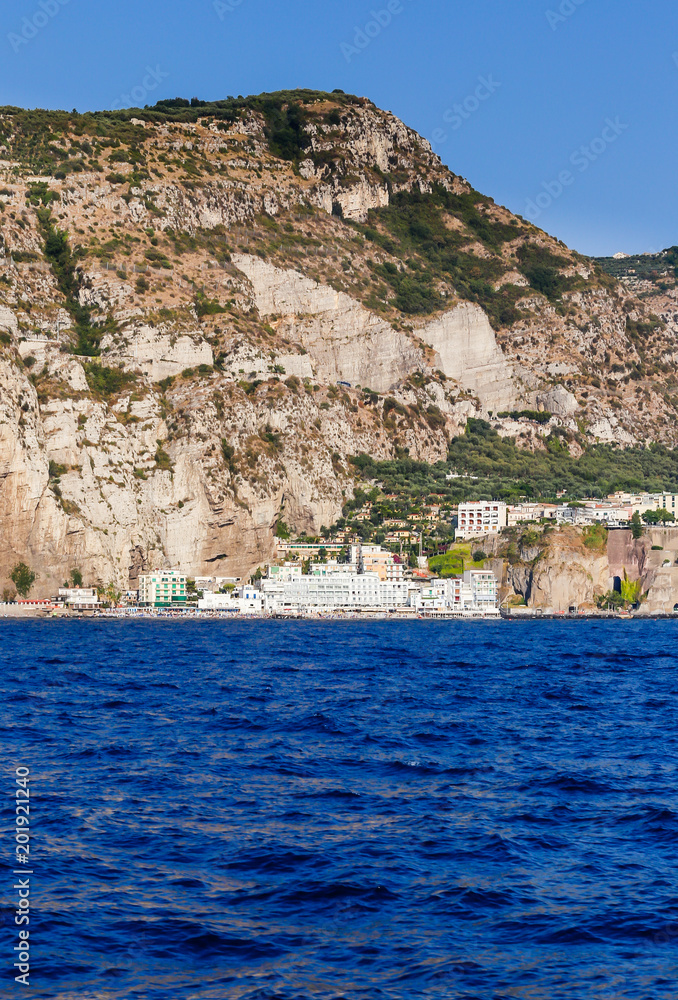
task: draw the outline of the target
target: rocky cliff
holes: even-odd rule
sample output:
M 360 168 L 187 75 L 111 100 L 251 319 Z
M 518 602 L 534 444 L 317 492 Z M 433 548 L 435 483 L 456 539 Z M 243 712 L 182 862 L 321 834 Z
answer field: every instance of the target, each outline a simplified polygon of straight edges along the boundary
M 574 607 L 583 611 L 596 608 L 596 598 L 614 590 L 619 591 L 623 579 L 638 583 L 642 614 L 671 613 L 678 596 L 678 531 L 672 528 L 648 528 L 641 538 L 634 539 L 630 530 L 602 531 L 569 527 L 549 528 L 528 527 L 482 543 L 491 557 L 491 564 L 502 585 L 502 599 L 509 604 L 514 596 L 522 598 L 528 607 L 558 613 Z
M 142 111 L 84 115 L 0 108 L 0 571 L 23 559 L 39 573 L 35 593 L 50 594 L 74 566 L 89 579 L 126 586 L 144 569 L 167 565 L 195 574 L 244 575 L 272 555 L 277 522 L 314 533 L 334 522 L 355 487 L 348 457 L 363 452 L 384 460 L 407 449 L 410 457 L 435 463 L 471 416 L 491 417 L 500 434 L 517 434 L 509 410 L 540 409 L 546 417 L 530 425 L 527 445 L 539 448 L 555 428 L 574 450 L 594 440 L 675 442 L 676 314 L 666 302 L 648 302 L 522 219 L 515 218 L 444 167 L 423 138 L 363 98 L 302 92 L 206 105 L 169 102 Z M 387 419 L 387 399 L 415 414 L 406 420 Z

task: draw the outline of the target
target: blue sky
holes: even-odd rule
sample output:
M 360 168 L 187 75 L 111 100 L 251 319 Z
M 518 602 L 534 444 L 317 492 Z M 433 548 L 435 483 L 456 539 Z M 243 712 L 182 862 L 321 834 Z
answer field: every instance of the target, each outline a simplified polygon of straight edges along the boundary
M 15 0 L 0 9 L 0 104 L 90 110 L 120 106 L 134 93 L 146 104 L 168 96 L 215 98 L 294 87 L 336 88 L 369 97 L 430 139 L 445 163 L 480 189 L 584 253 L 643 252 L 678 244 L 678 185 L 676 181 L 676 104 L 678 100 L 678 4 L 673 0 L 327 0 L 289 0 L 285 3 L 255 0 Z

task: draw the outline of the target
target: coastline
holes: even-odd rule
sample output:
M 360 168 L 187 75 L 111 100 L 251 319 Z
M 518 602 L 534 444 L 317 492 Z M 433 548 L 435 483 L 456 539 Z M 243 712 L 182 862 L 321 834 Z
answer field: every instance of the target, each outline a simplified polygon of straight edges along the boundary
M 585 622 L 618 620 L 627 621 L 678 620 L 678 612 L 655 613 L 585 612 L 546 612 L 536 609 L 517 614 L 504 611 L 493 613 L 402 613 L 389 611 L 341 612 L 244 613 L 231 611 L 128 609 L 77 612 L 18 607 L 14 613 L 0 610 L 0 621 L 70 621 L 77 620 L 98 621 L 221 621 L 256 622 L 267 621 L 398 622 L 512 622 L 531 623 L 549 621 Z

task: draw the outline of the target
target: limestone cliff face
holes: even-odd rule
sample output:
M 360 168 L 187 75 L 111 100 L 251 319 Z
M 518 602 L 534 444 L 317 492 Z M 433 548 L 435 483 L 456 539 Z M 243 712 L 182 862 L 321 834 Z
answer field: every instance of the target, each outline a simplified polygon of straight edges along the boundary
M 379 392 L 390 390 L 416 369 L 426 367 L 425 355 L 406 335 L 394 330 L 391 325 L 370 312 L 348 295 L 317 283 L 296 272 L 282 270 L 251 256 L 236 255 L 233 262 L 249 279 L 259 313 L 266 317 L 278 315 L 278 333 L 292 341 L 299 342 L 310 354 L 315 375 L 324 382 L 346 381 L 353 385 L 368 386 Z
M 610 572 L 607 554 L 586 548 L 581 531 L 574 529 L 562 529 L 548 536 L 548 546 L 524 550 L 520 554 L 523 558 L 516 562 L 509 562 L 507 569 L 507 582 L 514 592 L 521 595 L 529 606 L 557 612 L 566 611 L 571 607 L 592 606 L 596 595 L 604 593 L 611 589 Z
M 671 613 L 678 602 L 678 531 L 673 528 L 648 528 L 642 540 L 635 545 L 640 554 L 636 574 L 631 579 L 641 578 L 643 582 L 643 592 L 646 596 L 641 609 L 645 614 L 662 613 Z
M 417 331 L 422 340 L 435 350 L 440 369 L 449 377 L 476 396 L 484 409 L 496 411 L 512 408 L 529 391 L 528 384 L 536 384 L 519 365 L 510 361 L 499 347 L 487 316 L 479 306 L 468 303 L 462 303 Z
M 81 361 L 62 354 L 56 344 L 41 344 L 39 364 L 59 378 L 59 397 L 38 400 L 34 386 L 15 360 L 0 358 L 0 566 L 9 567 L 23 559 L 39 573 L 34 594 L 50 595 L 74 566 L 88 579 L 133 586 L 140 570 L 171 566 L 189 573 L 247 576 L 254 567 L 274 558 L 274 528 L 281 518 L 297 530 L 313 533 L 339 518 L 344 501 L 353 493 L 345 457 L 366 450 L 386 458 L 392 447 L 379 416 L 365 407 L 357 393 L 352 408 L 325 390 L 307 391 L 270 380 L 254 393 L 247 393 L 232 380 L 215 373 L 199 382 L 184 379 L 164 395 L 148 384 L 106 402 L 92 397 Z M 407 437 L 413 453 L 434 461 L 446 454 L 446 432 L 412 427 Z M 448 405 L 450 434 L 464 418 Z M 157 357 L 131 361 L 156 371 Z M 165 356 L 167 339 L 159 335 L 155 354 Z M 64 381 L 64 360 L 72 383 Z M 222 441 L 233 451 L 225 457 Z
M 409 338 L 347 295 L 306 278 L 300 273 L 278 268 L 252 256 L 236 255 L 233 262 L 248 277 L 260 315 L 278 317 L 278 331 L 290 339 L 301 343 L 314 360 L 314 374 L 327 381 L 341 380 L 383 391 L 391 390 L 414 370 L 432 364 L 459 386 L 477 398 L 483 409 L 500 410 L 517 404 L 534 381 L 520 366 L 510 361 L 499 347 L 488 317 L 478 305 L 459 303 L 430 323 L 415 325 Z M 571 395 L 561 389 L 544 392 L 543 399 L 569 416 L 573 411 Z M 432 347 L 434 354 L 428 358 L 416 340 Z
M 583 530 L 575 528 L 560 528 L 545 536 L 546 544 L 531 542 L 527 547 L 518 543 L 509 559 L 494 559 L 497 574 L 503 581 L 504 591 L 507 596 L 512 592 L 521 596 L 529 607 L 558 612 L 567 611 L 569 607 L 594 607 L 596 597 L 620 586 L 621 580 L 640 581 L 642 599 L 641 614 L 670 613 L 678 600 L 678 530 L 671 528 L 648 528 L 640 539 L 634 539 L 630 530 L 610 530 L 604 550 L 586 548 Z M 501 553 L 507 544 L 497 539 L 494 546 L 495 554 Z

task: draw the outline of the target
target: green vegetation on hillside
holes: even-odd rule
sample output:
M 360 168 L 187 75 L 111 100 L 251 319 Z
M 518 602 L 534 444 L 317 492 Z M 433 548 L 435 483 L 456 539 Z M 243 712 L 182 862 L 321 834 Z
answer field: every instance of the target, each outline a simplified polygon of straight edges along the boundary
M 668 278 L 678 279 L 678 246 L 674 246 L 656 254 L 640 254 L 618 259 L 611 257 L 594 258 L 596 264 L 607 274 L 616 278 L 633 277 L 661 284 Z
M 429 558 L 429 569 L 438 576 L 445 578 L 459 576 L 466 570 L 473 569 L 483 569 L 486 557 L 485 552 L 473 550 L 470 544 L 464 543 L 454 543 L 447 552 Z
M 471 499 L 501 499 L 514 500 L 520 497 L 551 499 L 563 490 L 565 498 L 604 496 L 619 489 L 661 491 L 669 489 L 678 493 L 678 452 L 657 444 L 626 449 L 600 444 L 592 446 L 578 459 L 571 456 L 555 431 L 546 441 L 547 451 L 530 452 L 517 447 L 514 438 L 501 438 L 486 420 L 469 420 L 466 432 L 451 441 L 447 461 L 433 465 L 413 461 L 404 452 L 396 460 L 377 462 L 365 454 L 351 460 L 366 480 L 379 482 L 386 491 L 414 498 L 438 492 L 448 503 Z M 447 480 L 450 472 L 456 477 Z
M 45 240 L 44 247 L 45 257 L 51 266 L 59 288 L 65 299 L 64 304 L 73 321 L 77 339 L 72 349 L 79 355 L 92 357 L 100 354 L 99 344 L 104 333 L 113 330 L 116 325 L 111 317 L 102 325 L 95 325 L 92 320 L 90 309 L 81 305 L 79 299 L 80 279 L 76 271 L 76 259 L 71 249 L 67 233 L 55 227 L 49 207 L 41 207 L 36 209 L 39 225 Z
M 84 365 L 88 385 L 93 394 L 105 400 L 109 400 L 134 385 L 137 379 L 133 373 L 128 373 L 121 369 L 108 367 L 92 362 Z
M 331 93 L 304 89 L 241 97 L 230 97 L 216 102 L 179 98 L 163 100 L 151 107 L 84 113 L 44 110 L 27 110 L 12 106 L 0 106 L 0 147 L 11 144 L 13 156 L 39 173 L 62 177 L 85 170 L 101 171 L 102 167 L 97 158 L 102 146 L 134 146 L 131 158 L 119 151 L 113 162 L 133 162 L 136 171 L 143 160 L 138 148 L 147 137 L 144 127 L 130 123 L 133 117 L 154 124 L 194 123 L 201 119 L 210 119 L 225 130 L 252 111 L 261 113 L 265 121 L 267 139 L 273 154 L 289 160 L 296 160 L 310 143 L 303 130 L 310 109 L 315 103 L 330 101 L 337 106 L 370 105 L 370 101 L 338 91 Z M 65 136 L 70 136 L 67 150 L 56 143 Z
M 564 276 L 561 270 L 571 266 L 570 261 L 533 242 L 523 242 L 508 262 L 500 253 L 504 244 L 528 235 L 530 229 L 517 221 L 508 223 L 493 220 L 488 213 L 494 203 L 476 191 L 456 194 L 437 184 L 430 194 L 416 190 L 394 193 L 388 206 L 370 211 L 367 225 L 355 225 L 364 237 L 404 263 L 399 266 L 389 262 L 372 266 L 373 273 L 394 293 L 389 303 L 405 314 L 428 314 L 444 307 L 445 301 L 436 284 L 442 280 L 449 280 L 459 296 L 482 306 L 487 312 L 494 327 L 499 328 L 517 321 L 522 316 L 515 303 L 526 294 L 526 289 L 509 282 L 502 284 L 501 279 L 510 269 L 521 272 L 534 290 L 557 302 L 564 292 L 578 287 L 582 279 Z M 490 255 L 481 257 L 469 250 L 470 245 L 479 241 Z M 450 225 L 452 218 L 462 225 Z

